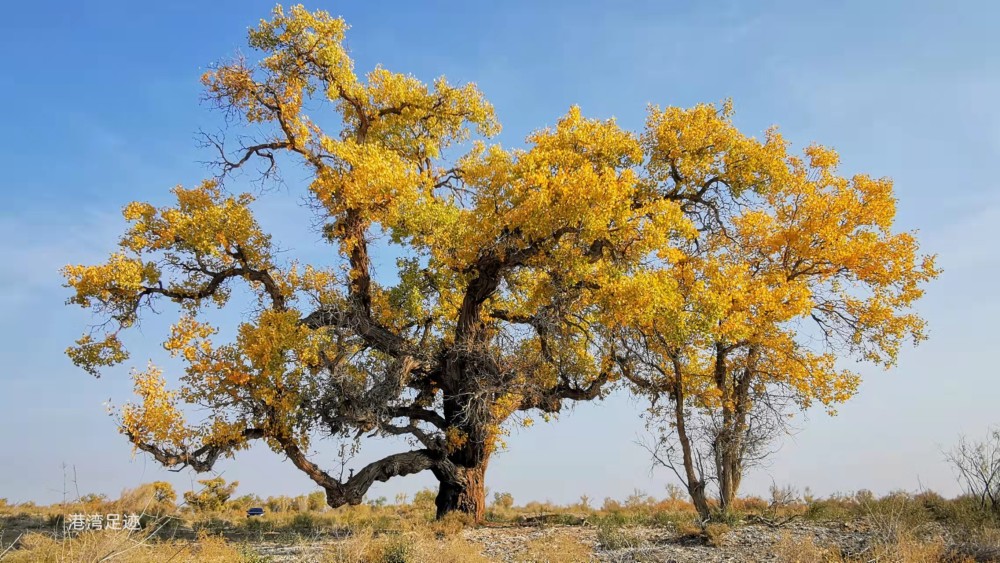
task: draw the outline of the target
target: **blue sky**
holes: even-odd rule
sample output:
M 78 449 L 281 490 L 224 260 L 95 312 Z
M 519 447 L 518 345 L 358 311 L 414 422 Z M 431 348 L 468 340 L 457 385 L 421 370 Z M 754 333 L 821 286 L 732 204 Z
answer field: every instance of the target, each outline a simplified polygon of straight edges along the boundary
M 954 495 L 958 488 L 941 452 L 964 433 L 976 436 L 1000 421 L 1000 379 L 991 356 L 993 321 L 1000 313 L 994 282 L 1000 272 L 1000 182 L 993 170 L 1000 153 L 1000 44 L 993 26 L 1000 17 L 1000 5 L 992 2 L 542 2 L 365 2 L 358 0 L 307 4 L 345 17 L 352 26 L 347 39 L 360 72 L 379 64 L 429 81 L 442 73 L 455 82 L 476 82 L 494 104 L 505 129 L 499 141 L 516 146 L 532 130 L 552 123 L 575 103 L 590 117 L 616 117 L 625 128 L 640 129 L 647 103 L 684 106 L 732 97 L 738 126 L 755 135 L 774 123 L 798 149 L 816 141 L 838 149 L 845 172 L 894 177 L 899 201 L 898 228 L 918 229 L 925 251 L 938 253 L 944 273 L 918 308 L 930 323 L 931 340 L 904 353 L 893 371 L 866 369 L 860 394 L 833 418 L 811 411 L 766 469 L 746 478 L 745 493 L 765 493 L 772 480 L 824 494 L 866 488 L 879 492 L 921 486 Z M 0 96 L 6 131 L 0 138 L 0 307 L 0 498 L 53 502 L 63 495 L 63 464 L 75 466 L 80 491 L 111 494 L 153 479 L 169 479 L 184 490 L 197 475 L 167 472 L 140 456 L 134 459 L 101 404 L 126 400 L 131 388 L 124 369 L 97 380 L 74 368 L 61 352 L 89 321 L 82 311 L 67 308 L 58 270 L 64 263 L 96 263 L 111 249 L 123 226 L 118 210 L 131 199 L 165 202 L 170 186 L 195 183 L 210 173 L 200 162 L 212 157 L 194 141 L 197 130 L 218 128 L 220 117 L 199 101 L 199 77 L 208 65 L 245 49 L 245 29 L 270 13 L 270 1 L 180 2 L 35 2 L 7 5 L 0 29 L 4 82 Z M 582 406 L 554 423 L 515 433 L 489 467 L 488 487 L 512 492 L 517 500 L 575 501 L 580 495 L 622 497 L 637 488 L 659 497 L 673 478 L 665 471 L 650 472 L 649 456 L 633 442 L 643 432 L 637 404 L 620 395 L 599 404 Z M 217 466 L 227 479 L 239 479 L 242 493 L 296 494 L 314 489 L 308 480 L 270 451 L 256 449 Z M 290 175 L 288 192 L 267 195 L 260 205 L 261 220 L 297 257 L 322 257 L 315 234 L 302 227 L 308 213 L 296 204 L 304 186 Z M 371 494 L 391 497 L 433 484 L 427 475 L 376 486 Z M 154 344 L 140 344 L 133 360 L 163 356 Z M 156 321 L 144 326 L 151 342 L 158 336 Z M 370 449 L 368 456 L 394 449 L 386 443 Z

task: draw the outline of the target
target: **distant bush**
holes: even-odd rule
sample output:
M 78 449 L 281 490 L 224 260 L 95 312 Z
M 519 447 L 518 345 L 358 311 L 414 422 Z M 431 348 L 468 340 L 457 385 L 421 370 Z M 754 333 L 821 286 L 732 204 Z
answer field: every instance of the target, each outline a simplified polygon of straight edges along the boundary
M 118 500 L 114 503 L 114 507 L 117 512 L 126 513 L 157 515 L 173 513 L 175 509 L 176 493 L 171 485 L 166 482 L 159 481 L 140 485 L 136 488 L 123 490 Z
M 514 499 L 512 494 L 508 492 L 498 492 L 494 494 L 494 506 L 506 509 L 512 508 L 514 504 Z
M 426 508 L 434 507 L 437 494 L 437 492 L 431 489 L 423 489 L 414 494 L 413 503 L 416 506 Z
M 237 481 L 227 484 L 222 477 L 211 478 L 213 479 L 199 480 L 198 483 L 202 485 L 201 491 L 189 491 L 184 493 L 185 502 L 194 510 L 200 512 L 206 512 L 217 511 L 223 508 L 226 503 L 235 491 L 239 484 Z
M 328 508 L 326 494 L 324 491 L 316 491 L 307 495 L 308 503 L 308 509 L 314 511 L 322 511 Z

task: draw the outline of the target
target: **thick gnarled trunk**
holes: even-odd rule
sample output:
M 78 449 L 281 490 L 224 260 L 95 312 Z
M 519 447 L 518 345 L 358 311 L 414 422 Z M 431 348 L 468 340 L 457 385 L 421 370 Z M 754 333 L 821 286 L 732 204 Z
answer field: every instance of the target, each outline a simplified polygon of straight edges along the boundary
M 457 510 L 472 516 L 476 522 L 482 521 L 485 517 L 486 504 L 487 500 L 485 496 L 485 477 L 488 462 L 486 460 L 478 466 L 465 470 L 466 483 L 466 487 L 458 497 Z
M 464 483 L 441 481 L 439 487 L 439 492 L 435 502 L 437 508 L 436 517 L 440 519 L 450 512 L 459 512 L 470 515 L 477 523 L 484 519 L 487 501 L 485 494 L 485 477 L 488 464 L 488 456 L 484 456 L 478 465 L 460 470 L 464 478 Z
M 496 429 L 502 422 L 492 407 L 490 392 L 483 388 L 496 374 L 488 359 L 457 352 L 447 363 L 443 402 L 443 417 L 448 426 L 444 433 L 448 438 L 448 460 L 458 469 L 461 476 L 459 482 L 440 479 L 439 493 L 436 499 L 437 515 L 439 519 L 451 512 L 461 512 L 469 515 L 477 522 L 484 520 L 486 507 L 485 488 L 485 474 L 496 436 Z M 467 294 L 459 327 L 474 350 L 484 345 L 478 307 L 483 295 L 470 300 L 470 294 L 483 292 L 490 293 L 496 288 L 489 280 L 476 282 L 487 285 L 485 289 Z

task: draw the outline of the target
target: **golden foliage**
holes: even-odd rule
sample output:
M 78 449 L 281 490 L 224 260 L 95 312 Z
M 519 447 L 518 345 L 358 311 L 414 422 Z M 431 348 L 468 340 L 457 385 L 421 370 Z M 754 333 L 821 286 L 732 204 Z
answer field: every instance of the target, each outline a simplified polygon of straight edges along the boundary
M 815 399 L 828 406 L 849 399 L 857 389 L 858 376 L 835 365 L 837 349 L 855 353 L 861 358 L 891 367 L 905 338 L 917 343 L 924 338 L 923 321 L 909 309 L 923 293 L 922 286 L 938 274 L 933 257 L 919 256 L 914 234 L 891 232 L 895 208 L 891 181 L 858 175 L 849 179 L 837 175 L 838 155 L 828 147 L 808 146 L 804 159 L 787 153 L 787 143 L 772 129 L 762 143 L 739 133 L 730 122 L 729 104 L 720 111 L 707 104 L 689 110 L 652 108 L 644 143 L 651 156 L 647 165 L 651 177 L 668 185 L 668 193 L 691 206 L 705 228 L 673 259 L 656 265 L 653 272 L 635 277 L 662 289 L 667 298 L 646 292 L 631 292 L 649 299 L 641 314 L 623 316 L 620 324 L 659 336 L 648 342 L 664 363 L 679 359 L 686 395 L 707 408 L 717 404 L 726 391 L 718 386 L 718 368 L 730 373 L 751 370 L 756 385 L 780 384 L 792 390 L 805 407 Z M 815 321 L 815 333 L 826 345 L 815 347 L 802 338 L 801 321 Z M 729 191 L 721 200 L 706 204 L 707 195 L 723 187 Z

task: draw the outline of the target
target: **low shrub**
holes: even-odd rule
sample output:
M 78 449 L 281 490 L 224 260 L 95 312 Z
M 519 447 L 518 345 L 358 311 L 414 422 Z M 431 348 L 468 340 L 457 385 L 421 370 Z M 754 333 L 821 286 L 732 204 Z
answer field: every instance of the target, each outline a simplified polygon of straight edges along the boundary
M 597 540 L 599 545 L 606 550 L 614 550 L 640 547 L 646 544 L 645 538 L 633 527 L 620 524 L 610 521 L 604 521 L 597 526 Z

